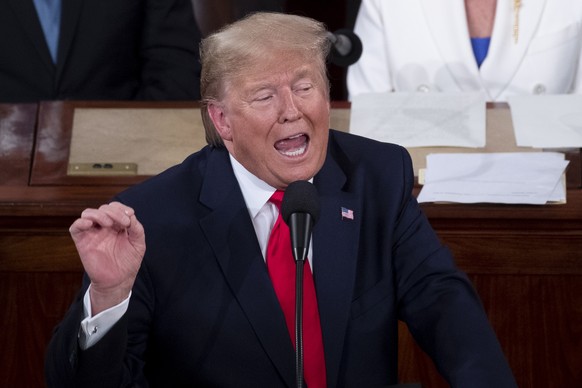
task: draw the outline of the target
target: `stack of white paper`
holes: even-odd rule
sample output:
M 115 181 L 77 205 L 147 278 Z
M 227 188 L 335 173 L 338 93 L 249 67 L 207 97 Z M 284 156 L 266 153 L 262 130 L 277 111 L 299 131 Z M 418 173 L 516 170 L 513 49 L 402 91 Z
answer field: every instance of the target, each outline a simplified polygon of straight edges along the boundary
M 468 147 L 484 147 L 486 142 L 486 105 L 485 96 L 481 93 L 413 93 L 400 92 L 396 93 L 372 93 L 358 95 L 352 98 L 349 132 L 384 142 L 393 143 L 408 147 L 443 146 Z
M 565 202 L 566 198 L 565 189 L 562 177 L 568 163 L 562 153 L 552 152 L 527 152 L 525 153 L 473 153 L 431 154 L 427 156 L 427 166 L 425 172 L 424 185 L 419 194 L 418 202 L 494 203 L 519 204 L 545 204 L 551 202 Z
M 575 148 L 582 147 L 582 95 L 553 95 L 535 96 L 527 95 L 513 96 L 508 99 L 510 107 L 517 145 L 526 147 L 543 148 Z

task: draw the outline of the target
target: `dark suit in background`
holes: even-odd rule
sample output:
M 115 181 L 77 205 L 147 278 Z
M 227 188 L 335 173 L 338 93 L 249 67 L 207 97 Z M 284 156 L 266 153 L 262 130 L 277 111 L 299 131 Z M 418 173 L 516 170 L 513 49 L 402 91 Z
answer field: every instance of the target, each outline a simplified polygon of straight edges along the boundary
M 259 11 L 264 11 L 285 12 L 285 0 L 214 0 L 210 1 L 206 0 L 191 0 L 193 6 L 197 24 L 201 31 L 203 36 L 206 36 L 227 24 L 231 23 L 251 13 Z
M 200 69 L 198 47 L 200 34 L 194 21 L 191 3 L 186 0 L 63 0 L 57 63 L 53 63 L 32 0 L 0 0 L 0 102 L 36 102 L 42 100 L 142 100 L 190 100 L 199 98 L 199 75 Z
M 126 315 L 95 345 L 84 352 L 78 349 L 77 336 L 83 313 L 82 298 L 86 285 L 52 339 L 47 356 L 47 378 L 50 386 L 61 386 L 76 375 L 78 387 L 126 386 L 131 380 L 140 387 L 148 382 L 152 387 L 207 386 L 234 387 L 294 387 L 294 349 L 243 197 L 225 149 L 206 147 L 179 165 L 121 194 L 118 199 L 133 208 L 146 229 L 147 248 Z M 411 193 L 414 180 L 410 158 L 404 149 L 332 130 L 325 163 L 314 179 L 321 203 L 321 213 L 313 233 L 314 277 L 322 326 L 328 387 L 379 387 L 397 383 L 397 319 L 402 319 L 448 381 L 455 387 L 515 387 L 512 374 L 469 280 L 456 269 L 449 251 L 442 246 Z M 341 207 L 353 210 L 353 220 L 341 217 Z

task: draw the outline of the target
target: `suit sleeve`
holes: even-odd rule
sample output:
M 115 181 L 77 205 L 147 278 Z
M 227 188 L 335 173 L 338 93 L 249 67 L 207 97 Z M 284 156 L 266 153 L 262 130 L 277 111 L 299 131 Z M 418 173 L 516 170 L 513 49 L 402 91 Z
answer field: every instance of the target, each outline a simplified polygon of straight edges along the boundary
M 127 340 L 127 316 L 122 317 L 109 331 L 102 340 L 86 351 L 81 350 L 78 340 L 80 329 L 80 324 L 84 316 L 83 305 L 83 296 L 88 286 L 88 282 L 84 280 L 84 285 L 62 321 L 55 329 L 47 350 L 45 360 L 45 375 L 47 387 L 120 387 L 123 374 L 123 361 L 125 353 L 125 344 Z
M 114 326 L 95 344 L 85 351 L 80 348 L 78 339 L 81 322 L 84 316 L 83 305 L 83 297 L 89 284 L 89 279 L 85 276 L 84 285 L 64 318 L 55 329 L 47 350 L 45 360 L 45 376 L 47 387 L 64 388 L 71 387 L 98 388 L 140 386 L 148 386 L 143 372 L 145 347 L 147 343 L 151 308 L 151 288 L 146 268 L 143 264 L 132 293 L 128 310 Z M 129 330 L 129 320 L 131 320 L 133 329 Z
M 137 97 L 138 99 L 153 100 L 198 100 L 200 96 L 200 76 L 199 43 L 201 38 L 200 33 L 194 19 L 192 4 L 189 0 L 148 0 L 145 7 L 141 49 L 142 64 L 141 85 Z
M 451 254 L 441 243 L 411 193 L 414 178 L 408 154 L 404 151 L 404 159 L 405 179 L 402 204 L 395 231 L 394 255 L 398 294 L 399 314 L 422 349 L 429 354 L 439 371 L 452 387 L 516 387 L 515 380 L 477 294 L 469 279 L 456 268 Z

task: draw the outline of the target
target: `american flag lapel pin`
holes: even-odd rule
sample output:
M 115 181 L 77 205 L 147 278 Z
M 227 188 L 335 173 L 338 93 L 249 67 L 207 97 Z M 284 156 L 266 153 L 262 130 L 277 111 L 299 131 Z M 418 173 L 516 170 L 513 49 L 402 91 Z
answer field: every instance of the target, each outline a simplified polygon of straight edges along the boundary
M 341 207 L 341 219 L 344 220 L 354 220 L 354 214 L 353 210 L 343 207 Z

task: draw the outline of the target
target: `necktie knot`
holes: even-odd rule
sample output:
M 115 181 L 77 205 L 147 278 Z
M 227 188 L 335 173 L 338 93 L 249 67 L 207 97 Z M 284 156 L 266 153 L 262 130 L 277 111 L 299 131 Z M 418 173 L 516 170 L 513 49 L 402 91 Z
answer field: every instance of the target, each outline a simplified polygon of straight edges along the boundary
M 277 207 L 280 211 L 284 193 L 284 191 L 280 190 L 276 190 L 270 198 L 269 201 L 277 206 Z

